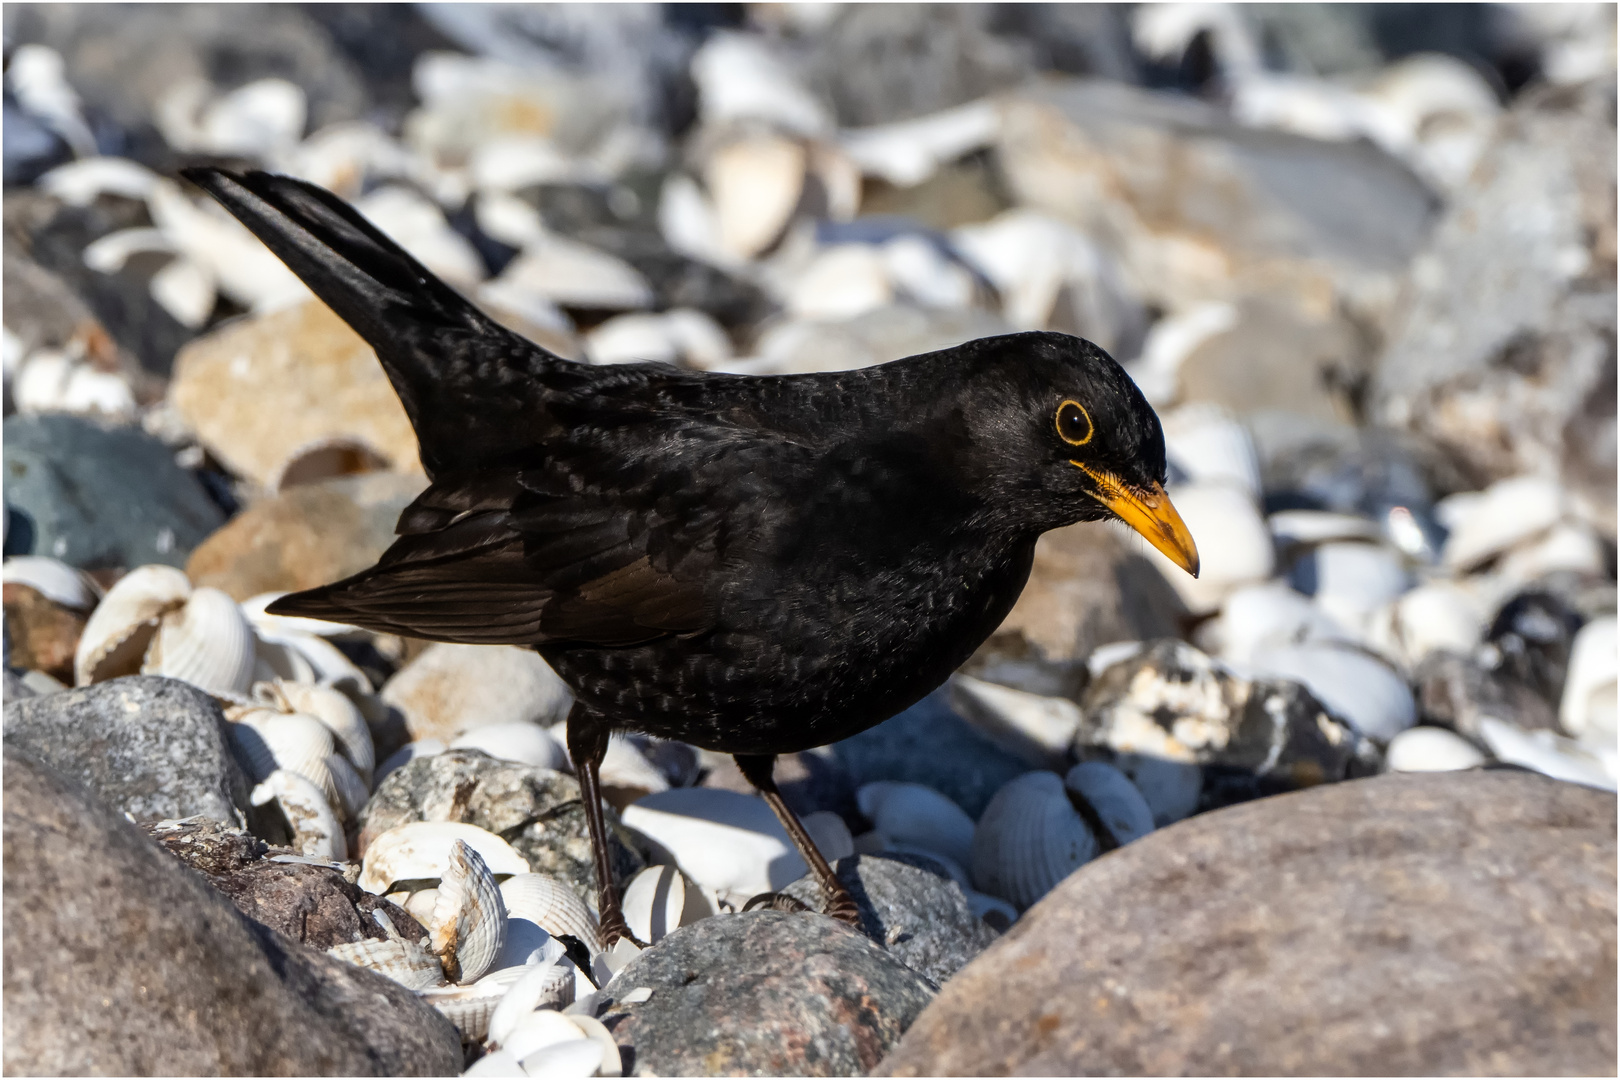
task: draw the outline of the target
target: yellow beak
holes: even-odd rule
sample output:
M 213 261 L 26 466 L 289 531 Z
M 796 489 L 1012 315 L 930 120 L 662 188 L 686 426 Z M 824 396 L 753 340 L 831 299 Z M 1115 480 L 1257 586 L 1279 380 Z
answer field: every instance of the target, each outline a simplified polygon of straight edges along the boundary
M 1076 461 L 1070 461 L 1096 482 L 1100 499 L 1106 507 L 1177 565 L 1194 577 L 1198 577 L 1200 566 L 1199 555 L 1191 534 L 1161 486 L 1155 482 L 1146 491 L 1131 487 L 1112 474 L 1093 469 Z

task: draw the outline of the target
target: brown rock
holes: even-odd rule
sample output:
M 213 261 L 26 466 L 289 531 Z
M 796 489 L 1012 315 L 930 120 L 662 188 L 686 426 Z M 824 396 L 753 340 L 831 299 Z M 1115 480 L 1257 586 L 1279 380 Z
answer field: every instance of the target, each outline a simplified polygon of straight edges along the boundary
M 1078 696 L 1086 683 L 1085 658 L 1097 647 L 1111 642 L 1181 636 L 1186 608 L 1154 565 L 1131 549 L 1115 529 L 1087 523 L 1047 532 L 1038 540 L 1030 579 L 1012 612 L 963 669 L 972 675 L 1049 696 Z
M 1207 814 L 1150 835 L 1077 870 L 944 988 L 877 1072 L 887 1075 L 1093 1074 L 1609 1074 L 1616 1058 L 1616 805 L 1614 795 L 1522 772 L 1389 775 L 1289 794 Z
M 4 614 L 10 650 L 9 662 L 14 666 L 26 670 L 42 671 L 70 686 L 74 680 L 74 653 L 87 620 L 86 615 L 55 603 L 30 586 L 7 582 L 4 586 Z
M 335 440 L 368 448 L 398 471 L 419 470 L 416 439 L 402 405 L 370 347 L 322 303 L 313 301 L 235 322 L 188 344 L 176 357 L 169 400 L 213 455 L 233 472 L 265 488 L 272 488 L 286 463 L 312 447 Z
M 326 584 L 370 567 L 395 539 L 394 528 L 401 510 L 425 487 L 425 479 L 414 474 L 374 473 L 295 486 L 251 505 L 195 548 L 185 568 L 193 583 L 221 589 L 240 601 L 264 592 L 302 590 Z

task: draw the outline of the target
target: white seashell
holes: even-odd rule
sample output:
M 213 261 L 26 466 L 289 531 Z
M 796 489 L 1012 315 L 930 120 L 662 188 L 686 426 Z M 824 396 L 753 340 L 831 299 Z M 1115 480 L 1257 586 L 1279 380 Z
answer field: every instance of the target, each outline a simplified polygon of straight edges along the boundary
M 728 791 L 700 788 L 676 788 L 646 796 L 625 809 L 622 822 L 655 842 L 674 863 L 695 882 L 725 898 L 739 897 L 744 901 L 758 893 L 780 889 L 801 877 L 808 871 L 770 807 L 761 798 Z
M 786 298 L 786 304 L 791 314 L 801 319 L 846 320 L 887 305 L 893 301 L 894 293 L 883 254 L 870 245 L 852 243 L 835 245 L 822 250 L 793 282 Z
M 522 253 L 507 266 L 495 282 L 520 294 L 528 294 L 563 306 L 615 310 L 631 310 L 651 307 L 654 301 L 653 291 L 641 273 L 622 259 L 579 242 L 552 235 Z
M 621 938 L 612 947 L 594 955 L 592 959 L 592 979 L 599 986 L 605 986 L 643 950 L 627 938 Z
M 315 717 L 331 731 L 343 753 L 363 780 L 368 779 L 375 766 L 375 751 L 369 728 L 359 709 L 348 695 L 333 687 L 278 681 L 262 692 L 278 698 L 291 710 Z M 261 691 L 262 684 L 254 688 L 256 697 Z
M 479 854 L 493 875 L 529 874 L 528 862 L 499 836 L 470 824 L 449 822 L 410 822 L 388 830 L 372 840 L 365 853 L 362 872 L 358 882 L 361 888 L 380 896 L 392 890 L 388 887 L 399 881 L 441 878 L 449 865 L 451 847 L 459 839 Z
M 571 936 L 581 941 L 593 955 L 600 947 L 597 919 L 582 899 L 566 884 L 551 876 L 524 872 L 506 879 L 500 887 L 509 919 L 513 921 L 526 920 L 553 936 Z
M 462 1074 L 463 1077 L 524 1078 L 529 1076 L 517 1059 L 504 1051 L 498 1050 L 481 1057 Z
M 517 1022 L 501 1041 L 501 1048 L 521 1059 L 546 1046 L 583 1039 L 585 1034 L 573 1023 L 571 1018 L 558 1011 L 532 1011 Z
M 720 242 L 718 222 L 715 207 L 694 178 L 676 170 L 667 176 L 661 189 L 658 214 L 660 232 L 672 249 L 688 257 L 717 266 L 736 268 L 747 261 L 730 253 Z
M 323 764 L 336 796 L 334 807 L 338 809 L 344 822 L 357 823 L 371 793 L 364 781 L 348 760 L 340 754 L 332 753 L 325 758 Z
M 651 946 L 676 928 L 688 925 L 717 913 L 716 906 L 699 887 L 676 868 L 669 866 L 651 866 L 639 872 L 625 888 L 622 904 L 625 919 L 633 935 Z
M 215 307 L 217 294 L 214 278 L 205 266 L 188 257 L 179 257 L 172 260 L 153 275 L 148 284 L 149 295 L 178 322 L 189 329 L 196 330 L 203 326 Z
M 672 363 L 681 360 L 698 367 L 705 368 L 728 361 L 732 355 L 731 343 L 724 330 L 705 313 L 692 309 L 677 309 L 659 314 L 635 313 L 616 316 L 604 322 L 586 336 L 586 352 L 593 364 L 607 364 L 649 361 Z
M 1381 535 L 1377 523 L 1367 518 L 1357 515 L 1311 510 L 1287 510 L 1275 512 L 1267 517 L 1267 525 L 1280 545 L 1309 544 L 1349 540 L 1378 541 Z
M 550 140 L 539 137 L 508 136 L 489 140 L 474 149 L 469 165 L 472 181 L 481 193 L 515 191 L 540 184 L 569 182 L 582 178 L 582 168 L 570 157 L 560 152 Z M 511 244 L 521 249 L 524 243 Z
M 1613 615 L 1591 620 L 1579 631 L 1573 642 L 1560 706 L 1559 719 L 1566 732 L 1592 747 L 1614 747 L 1616 738 L 1617 636 L 1617 622 Z
M 1271 536 L 1255 505 L 1244 490 L 1227 484 L 1193 484 L 1177 485 L 1169 495 L 1196 543 L 1202 560 L 1200 578 L 1193 579 L 1152 546 L 1142 543 L 1143 555 L 1159 567 L 1192 611 L 1207 612 L 1216 609 L 1223 597 L 1240 585 L 1263 580 L 1271 574 L 1274 563 L 1274 550 Z
M 475 728 L 460 735 L 449 744 L 451 749 L 475 749 L 499 759 L 557 771 L 569 771 L 570 765 L 564 750 L 548 733 L 546 729 L 534 723 L 516 722 L 489 725 Z
M 718 126 L 729 121 L 751 119 L 766 121 L 787 131 L 803 135 L 828 134 L 834 127 L 832 117 L 816 98 L 793 78 L 789 69 L 760 38 L 746 34 L 723 31 L 711 35 L 691 59 L 690 73 L 698 89 L 700 117 L 706 126 Z
M 432 272 L 452 283 L 466 287 L 476 286 L 485 276 L 484 264 L 472 244 L 449 225 L 438 205 L 409 188 L 389 185 L 376 189 L 353 203 L 354 207 Z
M 1115 767 L 1101 761 L 1088 761 L 1074 766 L 1064 778 L 1064 786 L 1072 795 L 1076 794 L 1087 802 L 1118 846 L 1141 838 L 1154 829 L 1154 815 L 1143 795 L 1125 774 Z
M 1335 619 L 1305 596 L 1284 584 L 1275 581 L 1236 588 L 1225 599 L 1219 616 L 1200 629 L 1198 643 L 1227 660 L 1246 664 L 1258 648 L 1306 642 L 1347 641 L 1352 637 Z
M 557 962 L 564 958 L 558 944 L 554 954 L 524 968 L 524 972 L 503 997 L 490 1017 L 487 1039 L 491 1046 L 504 1047 L 510 1035 L 537 1009 L 562 1009 L 573 1002 L 574 978 L 569 966 Z
M 712 151 L 703 167 L 704 180 L 715 206 L 720 244 L 733 255 L 750 259 L 772 245 L 782 234 L 800 200 L 806 175 L 807 153 L 802 143 L 766 133 L 732 140 Z
M 224 154 L 261 158 L 298 142 L 303 134 L 307 110 L 305 92 L 296 84 L 281 78 L 264 78 L 246 84 L 221 96 L 207 106 L 202 113 L 198 144 L 181 148 Z
M 587 1036 L 599 1044 L 603 1050 L 603 1057 L 594 1074 L 600 1077 L 621 1077 L 623 1073 L 622 1059 L 617 1043 L 604 1024 L 591 1015 L 585 1014 L 568 1014 L 569 1019 Z
M 61 165 L 40 176 L 35 185 L 59 200 L 74 206 L 88 206 L 104 193 L 144 202 L 158 178 L 158 174 L 129 159 L 120 157 L 87 157 Z
M 613 735 L 610 740 L 599 769 L 600 782 L 604 788 L 634 793 L 637 798 L 653 793 L 667 790 L 669 786 L 667 778 L 649 762 L 633 741 L 621 735 Z
M 427 739 L 406 744 L 379 765 L 374 774 L 374 786 L 379 785 L 389 774 L 413 760 L 420 757 L 429 757 L 444 752 L 447 748 L 443 742 L 435 739 Z
M 1066 794 L 1062 778 L 1051 772 L 1031 772 L 1014 779 L 1000 789 L 982 814 L 974 837 L 971 872 L 976 888 L 1007 900 L 1020 910 L 1027 909 L 1070 873 L 1099 853 L 1099 843 Z
M 1565 520 L 1558 523 L 1537 539 L 1521 543 L 1503 556 L 1496 569 L 1504 577 L 1517 582 L 1530 582 L 1555 572 L 1570 572 L 1600 577 L 1606 576 L 1606 562 L 1602 545 L 1595 530 L 1583 522 Z
M 927 307 L 952 309 L 972 306 L 977 285 L 970 272 L 944 254 L 936 243 L 916 234 L 906 234 L 887 241 L 879 249 L 886 274 L 896 289 L 917 303 Z
M 254 674 L 254 682 L 260 684 L 281 681 L 300 683 L 313 683 L 316 679 L 314 669 L 298 651 L 287 645 L 259 637 L 257 641 Z
M 335 687 L 350 695 L 363 710 L 365 706 L 365 696 L 370 694 L 372 688 L 369 678 L 335 646 L 320 636 L 295 632 L 276 631 L 268 638 L 295 651 L 313 670 L 317 682 Z
M 250 799 L 255 806 L 264 805 L 272 800 L 276 801 L 292 830 L 294 849 L 301 854 L 331 861 L 346 861 L 348 856 L 345 834 L 335 814 L 320 790 L 308 779 L 290 771 L 277 769 L 253 789 Z
M 215 695 L 243 695 L 251 685 L 256 657 L 256 640 L 251 627 L 231 596 L 215 588 L 200 587 L 194 589 L 182 609 L 162 615 L 156 636 L 149 647 L 141 667 L 142 673 L 181 679 Z
M 1042 696 L 957 674 L 951 678 L 951 704 L 957 713 L 1003 748 L 1013 753 L 1032 766 L 1057 768 L 1066 761 L 1069 747 L 1081 721 L 1080 706 L 1064 698 Z
M 531 650 L 505 646 L 442 644 L 431 645 L 393 677 L 381 690 L 382 701 L 401 710 L 414 737 L 450 739 L 477 726 L 510 722 L 528 722 L 549 725 L 563 720 L 572 704 L 572 693 L 540 656 Z
M 147 253 L 173 254 L 176 249 L 160 230 L 150 227 L 134 227 L 107 233 L 85 247 L 81 259 L 86 267 L 104 274 L 117 274 L 133 255 Z
M 5 584 L 23 585 L 33 589 L 55 604 L 77 611 L 91 611 L 98 602 L 100 591 L 83 572 L 56 559 L 42 556 L 13 556 L 5 559 L 0 574 Z
M 543 1076 L 551 1080 L 582 1080 L 595 1075 L 605 1056 L 604 1047 L 597 1040 L 581 1038 L 547 1045 L 519 1059 L 524 1072 L 531 1076 Z
M 448 865 L 441 879 L 433 913 L 428 924 L 433 948 L 451 981 L 458 983 L 475 983 L 491 970 L 505 943 L 507 928 L 507 916 L 500 890 L 487 866 L 479 855 L 463 841 L 457 840 L 451 846 Z
M 1305 685 L 1322 704 L 1354 725 L 1358 731 L 1382 743 L 1416 723 L 1416 705 L 1411 692 L 1402 678 L 1382 662 L 1360 652 L 1326 646 L 1300 646 L 1259 650 L 1252 659 L 1253 667 L 1258 674 L 1295 680 Z
M 988 145 L 993 141 L 999 127 L 999 114 L 994 102 L 985 99 L 917 118 L 863 128 L 847 129 L 839 134 L 839 144 L 864 173 L 878 176 L 897 187 L 912 187 L 927 179 L 942 165 Z
M 214 276 L 221 291 L 237 303 L 258 311 L 268 311 L 310 299 L 309 289 L 246 229 L 211 205 L 205 208 L 193 202 L 171 181 L 164 179 L 155 183 L 146 201 L 154 223 L 186 256 L 202 264 Z
M 413 990 L 422 990 L 439 984 L 444 977 L 439 961 L 424 942 L 413 942 L 400 939 L 382 941 L 364 939 L 357 942 L 337 945 L 327 950 L 329 954 L 354 964 L 376 971 Z
M 430 988 L 418 992 L 420 997 L 447 1017 L 468 1041 L 481 1041 L 486 1037 L 490 1019 L 503 997 L 527 972 L 523 967 L 496 969 L 473 984 Z
M 1368 620 L 1368 645 L 1411 671 L 1431 653 L 1442 650 L 1469 656 L 1479 642 L 1484 626 L 1485 613 L 1472 595 L 1450 583 L 1436 582 L 1422 585 L 1387 603 Z
M 81 635 L 75 658 L 75 683 L 80 687 L 118 676 L 138 673 L 141 662 L 163 616 L 183 606 L 191 594 L 190 582 L 181 570 L 161 565 L 151 565 L 136 568 L 115 583 L 92 613 Z
M 1385 762 L 1389 770 L 1400 772 L 1432 772 L 1461 770 L 1478 767 L 1486 762 L 1486 757 L 1473 745 L 1453 732 L 1439 727 L 1419 726 L 1401 732 L 1391 740 L 1385 755 Z
M 135 412 L 133 391 L 124 376 L 118 373 L 100 371 L 76 357 L 55 350 L 41 349 L 30 354 L 10 386 L 19 412 L 25 413 L 64 412 L 85 414 L 100 413 L 117 419 Z
M 395 901 L 409 913 L 417 922 L 425 927 L 432 921 L 433 914 L 437 906 L 438 889 L 435 887 L 407 893 L 401 900 Z
M 972 859 L 974 823 L 967 813 L 941 793 L 925 785 L 890 781 L 879 781 L 863 785 L 857 793 L 857 803 L 862 814 L 888 839 L 899 844 L 913 845 L 928 852 L 936 852 L 961 865 L 967 865 Z
M 1202 770 L 1198 765 L 1186 762 L 1170 760 L 1149 754 L 1116 753 L 1113 763 L 1141 793 L 1151 810 L 1156 827 L 1162 827 L 1190 816 L 1197 808 L 1202 790 Z
M 1563 513 L 1566 501 L 1563 490 L 1554 480 L 1533 476 L 1522 476 L 1497 482 L 1482 492 L 1453 495 L 1441 500 L 1436 507 L 1437 516 L 1451 532 L 1441 553 L 1445 566 L 1460 570 L 1469 570 L 1522 542 L 1552 527 Z
M 1487 716 L 1480 720 L 1480 735 L 1494 756 L 1500 761 L 1532 769 L 1553 778 L 1608 790 L 1616 790 L 1615 759 L 1612 752 L 1606 755 L 1595 753 L 1575 741 L 1545 730 L 1527 732 L 1509 723 Z
M 275 712 L 268 706 L 258 705 L 232 709 L 226 714 L 234 720 L 229 732 L 233 745 L 250 778 L 257 782 L 276 769 L 286 769 L 297 773 L 324 788 L 330 775 L 325 761 L 335 747 L 332 733 L 314 717 L 298 713 Z M 330 795 L 337 795 L 335 785 Z
M 1261 494 L 1260 468 L 1253 442 L 1247 430 L 1220 407 L 1205 403 L 1182 405 L 1173 411 L 1161 414 L 1167 456 L 1195 482 L 1230 484 L 1248 493 L 1251 499 L 1258 500 Z

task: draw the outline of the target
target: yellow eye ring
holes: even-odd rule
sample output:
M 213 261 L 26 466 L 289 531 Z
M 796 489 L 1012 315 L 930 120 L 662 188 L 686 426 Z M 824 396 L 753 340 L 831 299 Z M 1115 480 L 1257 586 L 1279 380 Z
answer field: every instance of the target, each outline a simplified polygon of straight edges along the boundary
M 1058 407 L 1055 418 L 1055 426 L 1060 437 L 1069 445 L 1082 446 L 1090 442 L 1095 432 L 1094 424 L 1083 406 L 1071 399 L 1066 399 Z M 1083 425 L 1084 436 L 1075 437 L 1075 433 L 1081 430 Z

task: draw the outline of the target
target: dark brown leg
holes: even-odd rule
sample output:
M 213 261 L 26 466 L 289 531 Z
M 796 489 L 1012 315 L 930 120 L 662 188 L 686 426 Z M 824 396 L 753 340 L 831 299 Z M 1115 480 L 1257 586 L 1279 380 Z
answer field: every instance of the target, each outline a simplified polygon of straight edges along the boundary
M 613 880 L 601 803 L 599 768 L 607 747 L 610 729 L 604 717 L 575 703 L 567 719 L 568 749 L 580 784 L 592 846 L 598 889 L 599 923 L 601 942 L 604 948 L 610 948 L 621 938 L 633 938 L 624 920 Z
M 740 770 L 748 781 L 757 788 L 780 821 L 808 866 L 817 878 L 822 890 L 826 914 L 858 929 L 860 925 L 859 911 L 853 898 L 836 876 L 793 811 L 787 806 L 774 782 L 773 774 L 775 755 L 734 755 Z

